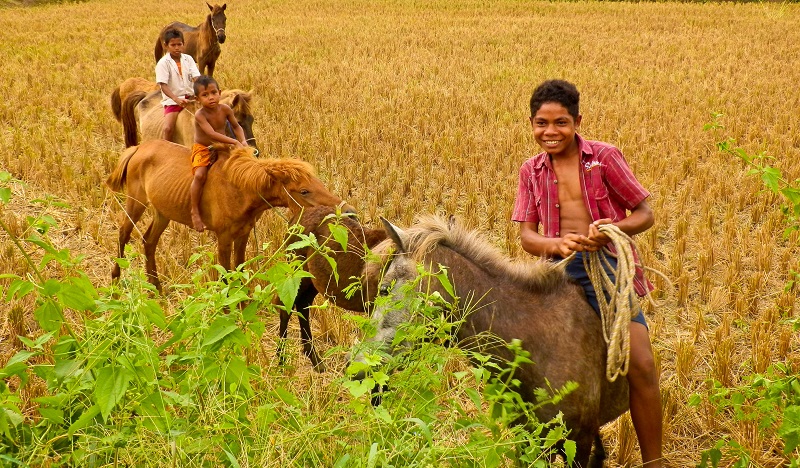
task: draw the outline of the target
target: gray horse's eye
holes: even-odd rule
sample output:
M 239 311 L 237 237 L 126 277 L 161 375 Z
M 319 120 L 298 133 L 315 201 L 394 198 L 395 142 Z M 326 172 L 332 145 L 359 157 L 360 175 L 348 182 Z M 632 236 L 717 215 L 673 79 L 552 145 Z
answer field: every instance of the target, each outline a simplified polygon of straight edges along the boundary
M 380 286 L 379 291 L 379 295 L 382 296 L 388 296 L 390 287 L 388 284 L 384 284 Z

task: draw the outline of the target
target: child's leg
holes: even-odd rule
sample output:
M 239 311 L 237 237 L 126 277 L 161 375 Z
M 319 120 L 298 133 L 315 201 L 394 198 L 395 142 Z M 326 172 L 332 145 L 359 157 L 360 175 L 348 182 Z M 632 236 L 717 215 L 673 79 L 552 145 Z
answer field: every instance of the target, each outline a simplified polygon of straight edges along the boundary
M 164 115 L 163 135 L 163 139 L 169 141 L 173 141 L 173 135 L 176 122 L 180 112 L 169 112 Z
M 629 327 L 630 331 L 630 363 L 629 372 L 627 376 L 630 389 L 630 413 L 640 446 L 644 468 L 660 468 L 662 464 L 662 412 L 658 373 L 657 373 L 647 328 L 640 323 L 631 322 Z
M 191 206 L 191 216 L 194 229 L 202 233 L 206 229 L 200 214 L 200 204 L 202 193 L 206 178 L 208 167 L 202 166 L 194 168 L 194 177 L 190 188 Z

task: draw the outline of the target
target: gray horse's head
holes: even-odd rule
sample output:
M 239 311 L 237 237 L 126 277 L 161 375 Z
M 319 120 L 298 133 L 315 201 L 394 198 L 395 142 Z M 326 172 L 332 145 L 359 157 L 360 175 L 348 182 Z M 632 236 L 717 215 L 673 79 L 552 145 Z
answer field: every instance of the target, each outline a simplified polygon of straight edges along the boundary
M 398 328 L 403 324 L 408 322 L 410 316 L 409 305 L 413 297 L 413 280 L 418 276 L 417 263 L 407 251 L 407 238 L 403 231 L 386 220 L 381 218 L 385 230 L 390 238 L 375 248 L 374 253 L 388 259 L 388 250 L 394 250 L 387 265 L 369 264 L 365 270 L 366 279 L 373 283 L 380 282 L 370 321 L 376 330 L 374 336 L 369 337 L 359 344 L 350 361 L 352 363 L 361 363 L 366 365 L 370 361 L 365 353 L 393 353 L 397 347 L 402 347 L 405 343 L 394 343 Z M 352 377 L 359 380 L 364 378 L 364 370 L 359 370 Z

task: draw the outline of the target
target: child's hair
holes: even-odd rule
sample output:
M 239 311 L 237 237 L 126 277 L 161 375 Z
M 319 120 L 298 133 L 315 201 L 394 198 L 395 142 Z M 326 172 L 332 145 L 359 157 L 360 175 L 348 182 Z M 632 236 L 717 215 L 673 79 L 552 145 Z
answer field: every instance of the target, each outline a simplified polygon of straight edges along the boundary
M 175 28 L 170 28 L 165 31 L 162 39 L 164 44 L 169 44 L 170 40 L 178 38 L 184 41 L 184 38 L 182 33 L 179 29 Z
M 206 88 L 212 84 L 216 85 L 219 90 L 219 86 L 217 82 L 213 77 L 206 75 L 200 75 L 194 83 L 193 87 L 195 95 L 199 94 L 199 90 L 202 86 L 202 88 Z
M 540 109 L 542 105 L 548 102 L 555 102 L 563 105 L 576 120 L 579 115 L 579 106 L 580 94 L 574 84 L 563 80 L 547 80 L 539 85 L 533 92 L 530 102 L 531 117 L 535 116 L 536 112 Z

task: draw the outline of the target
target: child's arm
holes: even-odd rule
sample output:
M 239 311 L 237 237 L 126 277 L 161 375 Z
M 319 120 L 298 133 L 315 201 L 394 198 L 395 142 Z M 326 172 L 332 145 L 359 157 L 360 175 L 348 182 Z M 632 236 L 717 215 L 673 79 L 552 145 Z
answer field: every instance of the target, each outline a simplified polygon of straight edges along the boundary
M 238 146 L 242 146 L 240 142 L 223 134 L 216 131 L 208 121 L 201 111 L 195 114 L 196 127 L 195 131 L 202 131 L 210 140 L 222 143 L 231 144 Z
M 166 83 L 159 83 L 162 91 L 166 96 L 175 101 L 177 105 L 184 107 L 189 101 L 182 97 L 177 97 L 172 91 Z
M 654 223 L 655 217 L 653 212 L 646 199 L 632 209 L 629 215 L 625 218 L 615 223 L 610 219 L 601 219 L 593 222 L 589 228 L 589 239 L 597 243 L 601 246 L 606 245 L 610 240 L 607 236 L 599 231 L 599 226 L 605 224 L 615 224 L 621 231 L 630 236 L 643 232 L 650 228 Z
M 226 116 L 234 134 L 242 145 L 246 146 L 247 143 L 243 129 L 240 125 L 236 119 L 234 114 L 232 110 L 228 107 L 226 111 Z
M 528 222 L 522 222 L 520 225 L 521 245 L 523 249 L 530 254 L 542 257 L 565 257 L 574 252 L 583 251 L 593 251 L 599 249 L 593 246 L 594 242 L 590 241 L 587 236 L 571 233 L 561 237 L 549 238 L 538 233 L 538 223 Z

